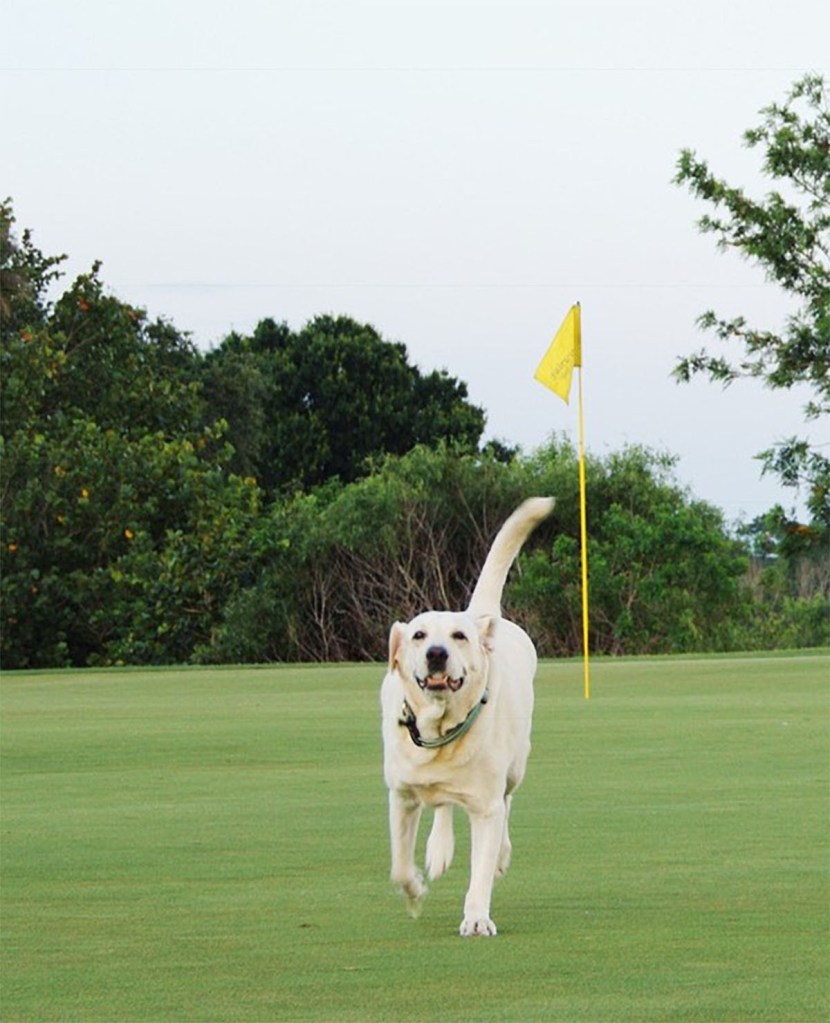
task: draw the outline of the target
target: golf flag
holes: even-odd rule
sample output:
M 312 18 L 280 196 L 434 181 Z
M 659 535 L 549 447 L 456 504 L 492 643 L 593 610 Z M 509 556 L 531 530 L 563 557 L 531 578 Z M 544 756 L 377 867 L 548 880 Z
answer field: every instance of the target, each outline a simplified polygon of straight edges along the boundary
M 590 699 L 588 565 L 584 425 L 582 391 L 581 313 L 579 303 L 572 306 L 534 373 L 534 378 L 568 403 L 574 367 L 579 367 L 578 409 L 579 444 L 578 449 L 580 510 L 583 646 L 584 674 L 584 695 L 586 700 Z
M 579 303 L 572 306 L 533 375 L 536 380 L 551 390 L 569 404 L 570 392 L 574 366 L 581 367 L 581 328 Z

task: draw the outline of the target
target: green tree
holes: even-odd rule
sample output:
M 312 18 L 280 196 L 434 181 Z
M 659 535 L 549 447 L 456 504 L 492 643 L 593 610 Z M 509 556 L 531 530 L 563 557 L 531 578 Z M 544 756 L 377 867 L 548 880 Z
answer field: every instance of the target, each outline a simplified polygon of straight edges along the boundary
M 388 453 L 402 454 L 419 444 L 433 446 L 445 441 L 462 450 L 475 450 L 485 426 L 484 411 L 468 402 L 466 385 L 443 371 L 422 372 L 409 362 L 405 345 L 384 340 L 372 327 L 346 317 L 318 316 L 297 333 L 270 319 L 262 320 L 248 338 L 233 333 L 205 359 L 204 381 L 213 408 L 230 422 L 229 438 L 237 452 L 236 470 L 254 475 L 270 494 L 282 488 L 308 489 L 334 476 L 347 483 L 365 474 L 372 459 Z
M 728 537 L 721 512 L 709 505 L 695 500 L 675 481 L 674 458 L 634 445 L 601 460 L 589 457 L 586 462 L 590 585 L 590 644 L 593 651 L 612 654 L 675 652 L 725 648 L 730 642 L 729 622 L 744 603 L 739 583 L 747 567 L 743 546 Z M 561 527 L 549 554 L 539 550 L 527 557 L 524 572 L 513 581 L 508 594 L 529 623 L 543 650 L 550 654 L 573 654 L 581 649 L 581 617 L 580 552 L 576 487 L 576 454 L 567 445 L 539 451 L 535 474 L 547 491 L 559 494 Z
M 465 601 L 495 529 L 523 496 L 515 462 L 510 466 L 489 456 L 465 455 L 440 444 L 437 448 L 417 447 L 402 456 L 385 456 L 376 463 L 371 474 L 347 485 L 334 478 L 309 493 L 297 493 L 275 501 L 251 537 L 257 564 L 246 585 L 230 598 L 214 643 L 199 652 L 208 661 L 383 659 L 389 626 L 395 618 L 408 618 L 429 606 L 461 606 Z
M 577 461 L 572 445 L 555 440 L 531 456 L 504 463 L 491 455 L 460 455 L 446 448 L 416 448 L 401 457 L 387 456 L 371 475 L 348 485 L 333 480 L 322 488 L 276 502 L 255 530 L 256 564 L 248 583 L 231 598 L 213 644 L 199 651 L 204 660 L 263 660 L 383 659 L 389 623 L 429 607 L 463 607 L 494 535 L 504 518 L 529 493 L 549 493 L 558 497 L 553 516 L 532 535 L 505 592 L 505 613 L 527 625 L 543 655 L 573 654 L 582 649 Z M 731 618 L 744 606 L 739 584 L 747 563 L 742 546 L 728 537 L 719 511 L 691 499 L 672 477 L 672 460 L 638 447 L 588 462 L 592 596 L 592 649 L 610 654 L 699 650 L 729 646 Z
M 59 265 L 67 259 L 65 255 L 47 257 L 34 246 L 30 231 L 25 229 L 19 242 L 13 234 L 14 217 L 11 199 L 0 201 L 0 329 L 7 331 L 20 330 L 41 325 L 46 315 L 45 293 L 51 283 L 60 277 Z
M 739 534 L 747 545 L 752 559 L 747 584 L 753 596 L 753 627 L 744 631 L 749 641 L 744 645 L 797 646 L 827 645 L 830 640 L 830 562 L 828 558 L 826 532 L 817 524 L 806 525 L 795 521 L 779 505 L 740 528 Z
M 117 660 L 172 661 L 185 658 L 196 642 L 207 640 L 239 562 L 236 553 L 255 516 L 258 497 L 253 481 L 234 479 L 225 471 L 230 453 L 220 424 L 205 424 L 206 411 L 196 376 L 197 355 L 188 341 L 166 322 L 149 323 L 144 313 L 105 294 L 96 267 L 78 279 L 52 304 L 47 287 L 58 278 L 60 258 L 43 257 L 25 233 L 20 243 L 13 237 L 11 205 L 5 203 L 0 211 L 3 281 L 11 281 L 0 325 L 0 366 L 2 370 L 2 435 L 0 442 L 2 656 L 5 667 L 68 665 Z
M 674 374 L 684 382 L 699 372 L 726 385 L 741 377 L 758 377 L 772 388 L 787 388 L 804 383 L 813 393 L 804 413 L 809 420 L 830 412 L 830 112 L 824 80 L 809 74 L 794 85 L 783 105 L 774 104 L 764 109 L 761 125 L 744 133 L 746 146 L 762 150 L 762 171 L 779 186 L 759 200 L 718 178 L 692 150 L 684 150 L 679 159 L 676 183 L 688 186 L 693 195 L 714 207 L 715 213 L 702 216 L 698 228 L 715 236 L 721 249 L 733 249 L 762 268 L 768 278 L 801 304 L 779 332 L 750 326 L 746 318 L 723 319 L 710 310 L 698 320 L 703 328 L 712 332 L 731 349 L 726 355 L 713 355 L 704 349 L 680 361 Z M 811 513 L 830 529 L 830 459 L 803 439 L 794 438 L 760 453 L 765 471 L 776 473 L 785 485 L 807 484 Z

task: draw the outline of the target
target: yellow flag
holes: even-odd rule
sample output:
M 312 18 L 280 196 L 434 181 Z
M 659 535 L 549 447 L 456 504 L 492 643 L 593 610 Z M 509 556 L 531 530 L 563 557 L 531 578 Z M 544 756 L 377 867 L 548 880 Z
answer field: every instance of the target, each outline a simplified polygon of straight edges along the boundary
M 534 378 L 568 403 L 569 399 L 574 366 L 581 366 L 581 332 L 580 307 L 578 303 L 572 306 L 534 373 Z

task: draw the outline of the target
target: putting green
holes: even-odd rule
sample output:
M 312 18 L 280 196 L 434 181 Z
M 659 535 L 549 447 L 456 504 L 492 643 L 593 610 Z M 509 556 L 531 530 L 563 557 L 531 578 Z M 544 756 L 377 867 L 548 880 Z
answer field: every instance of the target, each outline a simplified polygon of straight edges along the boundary
M 462 940 L 456 936 L 467 878 L 467 823 L 456 813 L 459 844 L 450 874 L 433 885 L 421 918 L 412 922 L 390 884 L 379 728 L 380 666 L 326 666 L 9 674 L 2 675 L 2 1020 L 16 1021 L 334 1021 L 338 1023 L 466 1021 L 753 1021 L 821 1023 L 828 1018 L 828 777 L 830 761 L 830 662 L 825 652 L 797 655 L 597 661 L 593 668 L 593 700 L 583 701 L 579 662 L 542 662 L 538 678 L 533 750 L 526 782 L 514 801 L 512 871 L 494 890 L 498 938 Z

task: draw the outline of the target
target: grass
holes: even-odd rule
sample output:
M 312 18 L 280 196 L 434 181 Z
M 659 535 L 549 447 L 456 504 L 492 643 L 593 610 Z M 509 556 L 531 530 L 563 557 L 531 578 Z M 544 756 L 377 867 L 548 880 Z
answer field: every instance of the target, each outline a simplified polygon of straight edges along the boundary
M 544 662 L 539 671 L 533 750 L 528 777 L 513 807 L 514 864 L 493 898 L 498 938 L 462 940 L 456 936 L 466 881 L 466 826 L 457 814 L 458 859 L 447 877 L 434 884 L 421 918 L 412 922 L 390 884 L 378 721 L 379 667 L 343 666 L 8 674 L 2 678 L 2 1023 L 161 1021 L 400 1023 L 684 1021 L 822 1023 L 828 1018 L 828 777 L 830 742 L 827 655 L 598 661 L 590 704 L 581 699 L 581 664 Z

